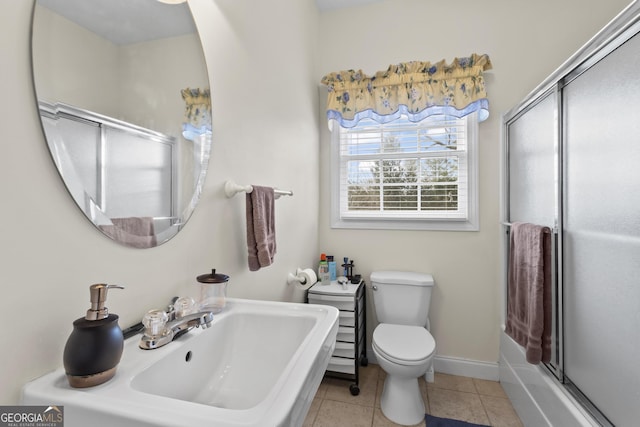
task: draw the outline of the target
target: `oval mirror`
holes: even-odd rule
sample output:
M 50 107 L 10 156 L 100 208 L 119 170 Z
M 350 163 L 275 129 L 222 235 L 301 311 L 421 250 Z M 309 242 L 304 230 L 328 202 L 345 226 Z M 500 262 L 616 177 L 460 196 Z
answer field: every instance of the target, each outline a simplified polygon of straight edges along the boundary
M 34 8 L 32 28 L 33 76 L 42 126 L 52 158 L 70 194 L 89 220 L 103 233 L 123 245 L 140 248 L 155 247 L 175 236 L 188 220 L 199 199 L 207 168 L 211 143 L 211 107 L 208 75 L 201 43 L 187 2 L 143 0 L 37 0 Z

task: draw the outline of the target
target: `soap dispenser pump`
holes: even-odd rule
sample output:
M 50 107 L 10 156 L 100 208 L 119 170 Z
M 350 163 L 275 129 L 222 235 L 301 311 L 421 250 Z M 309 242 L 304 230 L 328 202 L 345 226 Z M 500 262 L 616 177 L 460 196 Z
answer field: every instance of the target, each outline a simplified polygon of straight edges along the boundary
M 114 375 L 122 354 L 124 340 L 122 332 L 118 324 L 118 315 L 110 314 L 105 306 L 108 289 L 125 289 L 120 285 L 95 284 L 90 286 L 90 298 L 91 306 L 87 311 L 85 317 L 79 318 L 73 322 L 73 330 L 66 343 L 63 356 L 63 363 L 70 386 L 77 388 L 85 388 L 101 384 L 111 379 Z

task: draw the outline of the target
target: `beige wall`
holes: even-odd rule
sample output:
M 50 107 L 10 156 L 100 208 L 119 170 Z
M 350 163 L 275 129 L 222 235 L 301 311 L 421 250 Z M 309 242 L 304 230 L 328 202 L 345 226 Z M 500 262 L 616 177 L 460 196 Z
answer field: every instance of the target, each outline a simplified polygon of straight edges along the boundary
M 38 83 L 38 96 L 45 101 L 59 101 L 117 118 L 118 96 L 119 76 L 116 72 L 120 57 L 118 47 L 112 43 L 44 7 L 37 6 L 34 13 L 39 24 L 34 30 L 33 48 L 34 54 L 34 68 L 48 70 L 48 73 L 37 73 Z M 83 47 L 83 55 L 77 55 L 78 47 Z M 71 74 L 68 70 L 75 70 Z
M 190 292 L 196 277 L 214 268 L 231 276 L 229 295 L 258 299 L 303 301 L 304 295 L 291 289 L 286 282 L 287 274 L 315 261 L 317 249 L 318 175 L 318 133 L 317 86 L 312 77 L 315 69 L 317 11 L 312 0 L 193 0 L 212 79 L 214 119 L 214 145 L 202 202 L 183 231 L 170 242 L 150 250 L 127 249 L 102 236 L 84 217 L 65 190 L 54 168 L 41 133 L 30 75 L 29 34 L 32 1 L 1 0 L 0 5 L 0 92 L 3 100 L 0 104 L 0 140 L 4 151 L 0 159 L 0 191 L 2 195 L 0 262 L 0 284 L 3 294 L 0 363 L 0 404 L 17 403 L 22 384 L 62 365 L 62 351 L 74 319 L 83 316 L 88 306 L 88 286 L 93 283 L 117 283 L 127 286 L 127 290 L 111 292 L 107 306 L 120 316 L 121 327 L 137 323 L 147 309 L 165 305 L 171 296 Z M 228 177 L 241 183 L 270 185 L 293 190 L 296 195 L 276 201 L 277 252 L 275 264 L 257 272 L 248 272 L 246 257 L 243 196 L 227 199 L 221 187 Z
M 495 68 L 486 74 L 491 117 L 479 125 L 479 180 L 480 232 L 332 230 L 329 224 L 329 148 L 325 130 L 321 141 L 320 251 L 355 259 L 357 271 L 367 277 L 375 269 L 404 269 L 433 273 L 437 284 L 431 304 L 431 319 L 438 355 L 494 363 L 498 360 L 501 299 L 499 187 L 501 115 L 518 102 L 628 4 L 628 0 L 601 1 L 566 0 L 518 1 L 496 0 L 447 2 L 426 0 L 386 0 L 363 7 L 322 13 L 320 21 L 320 64 L 317 81 L 328 72 L 354 68 L 371 74 L 393 63 L 415 60 L 447 61 L 474 53 L 488 53 Z M 370 309 L 369 332 L 376 325 L 375 317 Z

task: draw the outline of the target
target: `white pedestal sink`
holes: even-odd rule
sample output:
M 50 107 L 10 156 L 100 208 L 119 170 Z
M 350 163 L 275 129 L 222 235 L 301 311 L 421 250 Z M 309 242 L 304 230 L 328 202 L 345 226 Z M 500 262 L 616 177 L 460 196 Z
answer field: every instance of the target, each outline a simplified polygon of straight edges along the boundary
M 306 304 L 229 299 L 225 310 L 216 315 L 209 329 L 195 329 L 163 347 L 153 350 L 138 349 L 139 335 L 128 339 L 115 377 L 106 383 L 92 388 L 74 389 L 68 385 L 63 368 L 27 383 L 23 390 L 22 405 L 64 405 L 65 427 L 107 426 L 130 427 L 152 426 L 197 427 L 266 426 L 301 426 L 322 378 L 335 345 L 338 311 L 334 307 Z

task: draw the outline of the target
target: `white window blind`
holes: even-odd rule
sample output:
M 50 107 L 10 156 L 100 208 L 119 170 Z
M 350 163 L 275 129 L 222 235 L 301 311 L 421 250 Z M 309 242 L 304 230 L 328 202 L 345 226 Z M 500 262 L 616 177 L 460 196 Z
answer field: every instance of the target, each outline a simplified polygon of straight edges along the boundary
M 475 205 L 471 203 L 470 190 L 474 188 L 470 178 L 470 158 L 469 154 L 470 124 L 478 126 L 474 119 L 468 117 L 458 118 L 450 116 L 431 116 L 417 123 L 413 123 L 404 118 L 383 125 L 372 120 L 361 120 L 357 126 L 352 128 L 334 127 L 334 149 L 338 149 L 335 159 L 339 169 L 334 173 L 335 186 L 338 196 L 334 198 L 334 225 L 348 227 L 362 220 L 369 225 L 352 228 L 404 228 L 395 226 L 389 227 L 389 222 L 403 222 L 415 225 L 419 222 L 465 222 L 475 215 Z M 372 226 L 372 221 L 387 222 L 384 226 Z
M 370 121 L 350 129 L 340 128 L 341 186 L 340 193 L 342 217 L 366 217 L 433 218 L 466 218 L 467 194 L 467 182 L 466 119 L 451 118 L 429 119 L 415 124 L 402 119 L 385 125 Z

